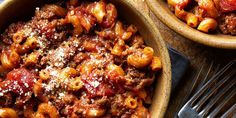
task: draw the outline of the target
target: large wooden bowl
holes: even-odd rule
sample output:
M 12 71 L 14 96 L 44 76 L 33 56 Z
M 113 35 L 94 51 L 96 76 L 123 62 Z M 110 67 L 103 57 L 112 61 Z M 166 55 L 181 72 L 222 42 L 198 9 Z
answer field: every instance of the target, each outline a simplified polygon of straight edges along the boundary
M 169 55 L 165 44 L 157 28 L 156 28 L 154 24 L 147 15 L 142 13 L 135 8 L 130 2 L 130 0 L 112 0 L 112 1 L 116 6 L 118 9 L 119 16 L 121 16 L 124 20 L 137 26 L 139 30 L 141 35 L 144 37 L 146 44 L 152 47 L 158 55 L 160 55 L 163 66 L 163 68 L 161 72 L 156 77 L 157 81 L 155 81 L 155 91 L 151 107 L 150 106 L 150 110 L 152 117 L 153 118 L 162 118 L 164 115 L 167 108 L 168 103 L 170 95 L 171 87 L 171 68 Z M 29 16 L 31 17 L 33 15 L 34 9 L 37 4 L 35 3 L 39 1 L 40 0 L 5 0 L 0 6 L 0 30 L 4 30 L 4 28 L 12 22 L 16 21 L 20 19 L 25 18 L 25 16 Z
M 190 27 L 185 23 L 176 17 L 174 14 L 168 7 L 166 0 L 146 0 L 146 1 L 148 5 L 157 17 L 165 24 L 169 27 L 174 30 L 178 33 L 188 38 L 189 39 L 202 44 L 209 46 L 218 48 L 231 49 L 236 49 L 236 36 L 227 35 L 219 34 L 207 34 L 199 31 L 195 29 Z

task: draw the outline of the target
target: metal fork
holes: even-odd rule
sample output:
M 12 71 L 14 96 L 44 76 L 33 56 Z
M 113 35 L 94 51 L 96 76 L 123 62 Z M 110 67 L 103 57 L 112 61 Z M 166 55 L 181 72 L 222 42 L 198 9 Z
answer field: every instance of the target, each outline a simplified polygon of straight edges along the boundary
M 217 71 L 218 73 L 220 65 L 218 64 L 216 69 L 213 70 L 213 65 L 215 65 L 215 62 L 213 61 L 211 61 L 209 66 L 207 66 L 206 61 L 207 60 L 204 60 L 201 66 L 198 70 L 193 77 L 193 81 L 190 88 L 189 89 L 186 93 L 186 94 L 182 101 L 178 107 L 180 107 L 179 109 L 184 106 L 184 105 L 191 97 L 194 93 L 202 87 L 211 76 L 210 77 L 210 73 L 212 73 L 212 75 L 216 74 Z M 203 73 L 204 67 L 206 71 L 206 72 L 204 75 Z M 174 118 L 178 118 L 178 113 L 177 115 L 176 113 Z M 203 75 L 203 76 L 202 78 L 201 75 L 202 73 Z
M 208 117 L 213 118 L 211 117 L 216 117 L 222 109 L 228 102 L 230 100 L 235 96 L 236 92 L 236 67 L 235 69 L 236 64 L 236 60 L 229 63 L 216 74 L 212 76 L 210 80 L 206 82 L 200 90 L 198 90 L 196 94 L 193 95 L 190 99 L 182 108 L 178 113 L 178 117 L 183 118 L 195 118 Z M 224 117 L 227 116 L 227 112 L 231 113 L 235 111 L 235 106 L 232 106 L 230 109 L 223 114 Z

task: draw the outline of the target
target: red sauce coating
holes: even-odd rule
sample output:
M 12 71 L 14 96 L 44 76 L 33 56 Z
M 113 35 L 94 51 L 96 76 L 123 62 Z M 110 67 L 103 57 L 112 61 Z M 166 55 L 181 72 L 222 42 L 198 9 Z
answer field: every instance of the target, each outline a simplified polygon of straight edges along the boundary
M 221 11 L 224 12 L 231 12 L 236 10 L 236 0 L 221 0 L 220 3 Z
M 28 70 L 24 68 L 21 68 L 13 70 L 12 71 L 8 73 L 6 79 L 2 82 L 1 83 L 1 87 L 0 87 L 2 91 L 0 92 L 12 92 L 17 95 L 20 96 L 27 96 L 27 95 L 32 93 L 32 89 L 34 85 L 36 78 L 36 77 L 33 73 Z
M 93 72 L 87 75 L 83 75 L 82 77 L 82 81 L 83 81 L 85 85 L 84 85 L 86 90 L 90 97 L 107 96 L 112 96 L 118 93 L 123 93 L 124 91 L 124 87 L 121 85 L 124 84 L 124 81 L 122 81 L 123 78 L 116 73 L 112 73 L 112 72 L 102 75 L 98 73 Z
M 96 118 L 104 117 L 108 118 L 113 117 L 149 117 L 149 112 L 147 106 L 150 102 L 152 94 L 146 93 L 151 91 L 154 78 L 151 78 L 156 70 L 152 68 L 151 63 L 147 63 L 144 68 L 135 68 L 132 64 L 127 61 L 128 56 L 134 55 L 138 52 L 148 55 L 142 51 L 147 47 L 144 43 L 143 39 L 138 32 L 136 26 L 123 24 L 118 17 L 116 7 L 111 3 L 107 3 L 103 0 L 94 2 L 90 1 L 69 0 L 58 3 L 45 5 L 41 8 L 36 8 L 35 14 L 30 21 L 15 23 L 8 27 L 3 34 L 1 34 L 0 39 L 4 45 L 0 49 L 0 108 L 9 108 L 15 110 L 19 118 L 27 117 L 45 117 L 56 118 L 63 117 L 74 118 L 91 117 Z M 148 58 L 153 60 L 153 55 Z M 138 114 L 141 109 L 142 115 Z

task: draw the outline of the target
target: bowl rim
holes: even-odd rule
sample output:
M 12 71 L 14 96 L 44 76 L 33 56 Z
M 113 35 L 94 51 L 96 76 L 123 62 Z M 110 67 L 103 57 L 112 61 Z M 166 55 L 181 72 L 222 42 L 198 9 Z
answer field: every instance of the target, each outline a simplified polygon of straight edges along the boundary
M 163 58 L 162 60 L 165 65 L 165 68 L 162 69 L 162 78 L 167 80 L 164 80 L 166 85 L 163 86 L 165 86 L 164 90 L 160 90 L 162 91 L 161 95 L 163 99 L 161 104 L 158 104 L 161 109 L 157 110 L 159 111 L 159 113 L 155 113 L 156 116 L 158 116 L 158 118 L 160 118 L 164 117 L 165 113 L 167 109 L 170 97 L 171 91 L 171 64 L 168 49 L 167 51 L 167 47 L 159 31 L 154 23 L 150 17 L 145 13 L 136 8 L 132 3 L 132 0 L 115 0 L 113 1 L 118 1 L 122 2 L 132 9 L 133 9 L 136 14 L 137 12 L 137 15 L 143 19 L 145 19 L 142 21 L 146 21 L 147 25 L 151 27 L 150 31 L 156 38 L 152 39 L 155 40 L 157 42 L 162 50 L 162 54 Z M 14 4 L 14 2 L 12 1 L 17 1 L 17 0 L 4 0 L 0 5 L 0 12 L 7 7 L 12 4 Z M 150 109 L 155 109 L 151 107 L 153 106 L 152 104 Z M 21 0 L 18 0 L 19 1 Z
M 201 44 L 206 45 L 212 47 L 226 49 L 236 49 L 236 36 L 227 35 L 219 34 L 207 34 L 199 31 L 195 29 L 190 27 L 185 23 L 176 17 L 173 12 L 171 12 L 169 8 L 166 6 L 168 6 L 164 0 L 146 0 L 147 5 L 151 8 L 151 10 L 163 23 L 176 32 L 191 40 Z
M 172 78 L 171 69 L 171 65 L 170 60 L 169 53 L 167 49 L 167 47 L 162 36 L 160 32 L 156 26 L 153 20 L 149 17 L 148 13 L 146 13 L 136 8 L 132 3 L 133 0 L 115 0 L 113 1 L 118 1 L 122 2 L 126 4 L 130 7 L 136 11 L 138 16 L 143 18 L 146 23 L 153 29 L 149 31 L 156 36 L 158 37 L 154 39 L 157 40 L 159 40 L 160 45 L 163 50 L 162 54 L 166 54 L 163 56 L 167 59 L 161 61 L 165 61 L 166 67 L 168 67 L 163 70 L 162 69 L 163 76 L 167 76 L 163 78 L 165 79 L 170 79 L 166 81 L 168 82 L 167 83 L 165 86 L 166 86 L 166 90 L 163 90 L 165 100 L 163 101 L 162 106 L 160 110 L 160 113 L 155 113 L 155 117 L 156 116 L 159 118 L 163 118 L 168 107 L 170 97 L 171 93 L 171 81 L 172 83 L 171 76 Z M 154 107 L 152 104 L 150 109 L 155 109 L 155 105 Z M 157 104 L 160 105 L 162 105 L 161 104 Z

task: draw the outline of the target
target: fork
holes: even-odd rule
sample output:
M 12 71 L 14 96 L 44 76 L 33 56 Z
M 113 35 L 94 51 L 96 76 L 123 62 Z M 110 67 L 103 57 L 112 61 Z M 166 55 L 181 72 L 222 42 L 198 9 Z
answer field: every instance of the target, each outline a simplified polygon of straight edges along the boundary
M 207 66 L 206 61 L 207 60 L 204 60 L 201 66 L 198 70 L 196 74 L 193 76 L 193 80 L 192 84 L 182 101 L 178 107 L 179 107 L 179 109 L 184 106 L 185 103 L 190 99 L 193 94 L 194 93 L 202 87 L 211 76 L 210 77 L 210 73 L 212 73 L 211 75 L 217 74 L 215 73 L 219 71 L 219 69 L 220 65 L 218 63 L 215 69 L 213 69 L 213 65 L 215 65 L 215 62 L 213 61 L 211 61 L 209 66 Z M 175 114 L 174 118 L 178 118 L 178 114 Z M 206 70 L 206 73 L 203 73 L 203 70 Z M 203 75 L 203 77 L 200 76 Z
M 235 70 L 236 63 L 235 65 L 236 61 L 236 60 L 232 61 L 224 67 L 218 72 L 209 79 L 197 92 L 197 93 L 193 95 L 190 99 L 182 108 L 177 115 L 181 118 L 192 118 L 211 117 L 209 118 L 216 117 L 221 112 L 223 108 L 228 102 L 230 100 L 235 96 L 236 92 L 236 86 L 235 88 L 236 80 L 236 68 Z M 227 117 L 229 115 L 226 113 L 234 113 L 235 109 L 235 105 L 233 105 L 230 109 L 223 114 L 224 117 Z

